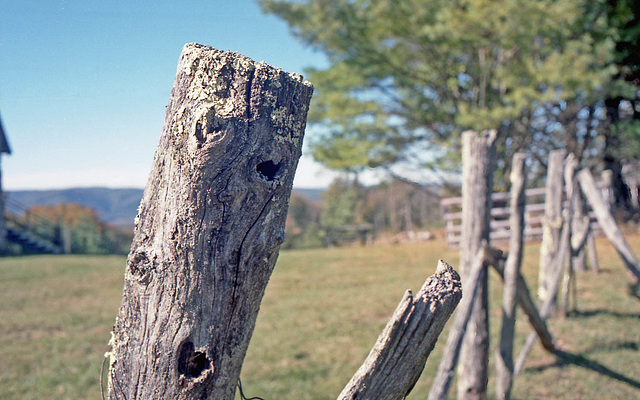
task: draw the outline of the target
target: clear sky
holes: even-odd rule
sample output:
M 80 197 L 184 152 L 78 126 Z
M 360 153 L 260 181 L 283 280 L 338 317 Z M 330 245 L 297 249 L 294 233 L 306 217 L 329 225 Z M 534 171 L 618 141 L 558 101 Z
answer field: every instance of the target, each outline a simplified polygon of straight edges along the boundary
M 182 46 L 192 41 L 226 50 L 232 50 L 291 72 L 303 73 L 306 66 L 322 67 L 326 63 L 323 55 L 305 47 L 289 33 L 287 25 L 276 17 L 262 14 L 255 0 L 94 1 L 90 0 L 0 0 L 0 113 L 13 154 L 2 156 L 2 177 L 5 190 L 99 186 L 116 187 L 144 187 L 157 141 L 161 133 L 164 115 Z M 332 177 L 320 172 L 307 155 L 302 157 L 295 183 L 299 187 L 317 187 L 326 185 Z

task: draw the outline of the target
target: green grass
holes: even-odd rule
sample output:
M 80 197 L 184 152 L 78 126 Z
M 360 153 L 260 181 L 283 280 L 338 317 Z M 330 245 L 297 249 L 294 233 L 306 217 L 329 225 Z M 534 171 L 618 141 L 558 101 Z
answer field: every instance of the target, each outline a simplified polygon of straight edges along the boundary
M 433 273 L 439 257 L 456 266 L 458 254 L 446 248 L 442 239 L 426 243 L 282 252 L 264 299 L 254 335 L 243 367 L 242 380 L 245 394 L 272 400 L 335 399 L 366 356 L 406 289 L 418 290 L 426 278 Z M 0 259 L 0 399 L 99 399 L 99 371 L 120 300 L 125 257 L 44 256 Z M 637 288 L 631 290 L 622 262 L 608 242 L 603 238 L 597 242 L 602 274 L 578 273 L 578 312 L 564 320 L 556 317 L 550 322 L 551 330 L 560 348 L 567 353 L 560 359 L 546 353 L 537 344 L 529 356 L 525 369 L 515 380 L 514 399 L 549 398 L 575 399 L 618 398 L 640 398 L 640 301 Z M 408 399 L 425 399 L 445 341 L 446 330 L 429 360 L 422 377 Z M 500 321 L 501 286 L 495 274 L 491 274 L 491 303 L 492 347 L 496 347 Z M 530 244 L 526 249 L 524 272 L 534 294 L 538 262 L 538 244 Z M 529 329 L 525 321 L 518 321 L 516 347 L 520 348 Z M 640 254 L 640 235 L 627 237 L 636 254 Z M 488 397 L 493 397 L 493 380 Z
M 109 334 L 120 301 L 125 257 L 49 256 L 34 256 L 0 259 L 0 399 L 78 399 L 99 398 L 99 371 Z

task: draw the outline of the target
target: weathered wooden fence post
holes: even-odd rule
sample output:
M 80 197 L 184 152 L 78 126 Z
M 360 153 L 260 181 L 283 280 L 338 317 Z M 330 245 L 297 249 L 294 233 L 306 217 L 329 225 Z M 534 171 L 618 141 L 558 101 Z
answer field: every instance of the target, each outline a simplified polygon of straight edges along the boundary
M 614 246 L 623 260 L 626 268 L 631 279 L 636 283 L 640 283 L 640 263 L 628 244 L 625 239 L 622 233 L 618 227 L 613 215 L 610 211 L 611 208 L 599 194 L 593 177 L 591 173 L 588 169 L 583 169 L 577 175 L 581 187 L 590 204 L 603 231 L 607 237 Z
M 566 152 L 564 149 L 551 151 L 549 155 L 545 200 L 545 213 L 542 224 L 543 226 L 543 233 L 542 242 L 540 248 L 540 261 L 538 281 L 538 295 L 541 300 L 547 299 L 549 291 L 551 277 L 554 273 L 548 269 L 554 265 L 553 261 L 559 250 L 560 235 L 560 231 L 562 227 L 562 199 L 564 191 L 563 180 L 563 165 Z
M 516 317 L 516 310 L 518 278 L 523 255 L 525 204 L 525 153 L 516 153 L 513 158 L 510 178 L 511 184 L 510 225 L 511 235 L 509 243 L 509 252 L 504 269 L 504 285 L 502 306 L 503 314 L 499 349 L 497 353 L 496 370 L 497 374 L 496 385 L 496 399 L 509 399 L 511 391 L 513 374 L 513 345 Z
M 233 399 L 242 365 L 265 289 L 283 240 L 288 201 L 301 148 L 312 87 L 298 75 L 288 73 L 237 54 L 195 44 L 187 44 L 182 51 L 162 133 L 136 222 L 133 244 L 127 262 L 122 302 L 110 340 L 109 399 Z
M 586 245 L 587 252 L 589 263 L 590 268 L 595 272 L 599 272 L 599 263 L 597 255 L 597 251 L 595 243 L 595 237 L 591 229 L 588 233 Z
M 572 224 L 575 214 L 574 208 L 577 203 L 576 199 L 579 195 L 579 191 L 575 177 L 575 174 L 578 167 L 578 159 L 570 152 L 565 159 L 564 179 L 566 196 L 568 209 L 571 213 L 564 223 L 568 225 L 570 238 L 574 239 L 576 227 Z M 577 295 L 576 290 L 575 274 L 573 262 L 573 256 L 574 252 L 572 246 L 572 240 L 569 240 L 566 245 L 568 247 L 564 250 L 568 256 L 566 262 L 563 266 L 564 270 L 564 276 L 562 292 L 562 307 L 560 310 L 562 316 L 565 318 L 569 310 L 569 306 L 571 287 L 573 286 L 575 295 Z M 574 296 L 574 307 L 577 307 L 577 297 Z
M 462 272 L 463 282 L 471 270 L 473 261 L 481 247 L 483 241 L 489 242 L 490 226 L 490 212 L 492 204 L 493 179 L 496 157 L 496 131 L 487 131 L 481 134 L 469 131 L 463 133 L 463 171 L 462 236 L 460 246 L 460 268 Z M 479 279 L 476 298 L 461 349 L 458 373 L 458 399 L 480 399 L 486 397 L 488 374 L 489 338 L 488 313 L 488 285 L 487 272 L 484 268 Z
M 602 196 L 606 204 L 609 208 L 609 212 L 613 215 L 615 215 L 615 203 L 616 203 L 614 187 L 614 180 L 613 171 L 610 169 L 606 169 L 601 172 L 602 185 L 601 190 Z
M 573 255 L 573 266 L 576 271 L 586 271 L 586 246 L 582 245 L 580 239 L 582 238 L 581 234 L 586 232 L 586 236 L 590 234 L 590 222 L 586 212 L 586 206 L 583 195 L 578 185 L 576 183 L 576 194 L 574 197 L 572 224 L 571 245 L 577 251 Z

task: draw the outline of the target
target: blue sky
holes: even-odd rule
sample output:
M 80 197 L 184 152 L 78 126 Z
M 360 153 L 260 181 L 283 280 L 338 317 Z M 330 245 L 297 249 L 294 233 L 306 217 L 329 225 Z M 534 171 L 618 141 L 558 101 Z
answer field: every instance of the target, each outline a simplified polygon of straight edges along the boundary
M 160 1 L 0 0 L 0 113 L 13 154 L 2 156 L 3 187 L 8 190 L 97 186 L 120 187 L 144 187 L 157 141 L 161 133 L 164 115 L 182 46 L 186 43 L 197 42 L 225 50 L 232 50 L 291 72 L 303 73 L 307 66 L 323 67 L 326 63 L 323 55 L 305 47 L 291 35 L 286 24 L 274 16 L 263 14 L 254 0 Z M 317 169 L 307 156 L 303 156 L 296 178 L 297 187 L 316 187 L 326 185 L 331 178 Z

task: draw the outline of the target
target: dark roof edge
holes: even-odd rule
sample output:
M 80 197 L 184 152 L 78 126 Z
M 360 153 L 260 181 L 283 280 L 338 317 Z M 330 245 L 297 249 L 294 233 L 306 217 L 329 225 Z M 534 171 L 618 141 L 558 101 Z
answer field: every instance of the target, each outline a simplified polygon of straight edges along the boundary
M 2 122 L 1 115 L 0 117 L 0 154 L 3 153 L 11 154 L 11 150 L 7 139 L 5 133 L 4 128 Z

